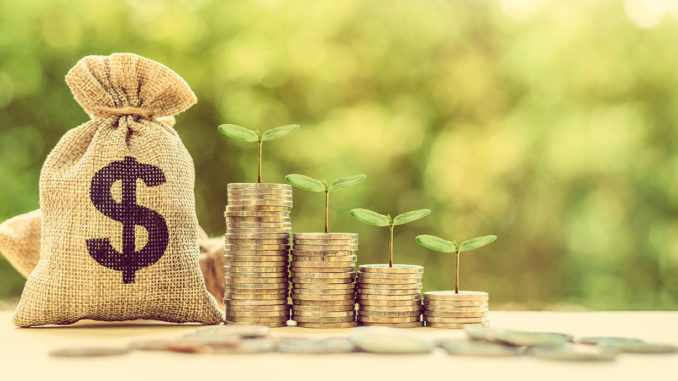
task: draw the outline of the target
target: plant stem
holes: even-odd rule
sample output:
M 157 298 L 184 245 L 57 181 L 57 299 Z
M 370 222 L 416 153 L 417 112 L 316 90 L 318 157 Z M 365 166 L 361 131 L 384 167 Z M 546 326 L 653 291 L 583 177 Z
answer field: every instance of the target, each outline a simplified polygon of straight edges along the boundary
M 455 252 L 456 256 L 456 268 L 455 287 L 455 294 L 459 294 L 459 271 L 460 259 L 460 255 L 459 251 L 457 251 Z
M 263 141 L 261 140 L 259 140 L 258 145 L 259 143 L 258 156 L 258 183 L 261 183 L 262 181 L 262 155 Z
M 389 267 L 393 267 L 393 243 L 394 229 L 394 225 L 390 224 L 392 225 L 389 225 L 390 232 L 389 247 Z
M 329 212 L 329 190 L 326 190 L 325 193 L 325 233 L 328 233 L 329 227 L 329 216 L 328 218 Z

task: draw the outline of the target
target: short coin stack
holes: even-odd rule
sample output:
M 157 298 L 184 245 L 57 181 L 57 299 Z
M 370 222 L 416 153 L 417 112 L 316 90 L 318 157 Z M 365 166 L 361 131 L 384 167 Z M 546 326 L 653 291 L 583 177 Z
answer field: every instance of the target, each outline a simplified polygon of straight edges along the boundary
M 359 306 L 358 321 L 362 326 L 375 325 L 408 328 L 422 326 L 421 315 L 421 299 L 423 267 L 411 265 L 394 265 L 363 265 L 359 266 L 357 298 Z
M 225 254 L 225 292 L 226 324 L 255 324 L 273 327 L 284 326 L 289 318 L 288 295 L 288 261 L 290 245 L 292 196 L 291 186 L 286 184 L 254 183 L 228 183 L 228 203 L 225 214 L 227 228 Z
M 433 291 L 424 293 L 424 316 L 427 326 L 436 328 L 461 329 L 467 326 L 489 326 L 488 313 L 488 295 L 486 292 L 470 291 L 459 291 L 459 294 L 454 291 Z
M 290 271 L 292 278 L 292 320 L 296 321 L 298 326 L 310 328 L 346 328 L 358 326 L 355 320 L 355 276 L 356 252 L 358 248 L 358 235 L 353 233 L 295 233 L 294 238 L 294 246 Z

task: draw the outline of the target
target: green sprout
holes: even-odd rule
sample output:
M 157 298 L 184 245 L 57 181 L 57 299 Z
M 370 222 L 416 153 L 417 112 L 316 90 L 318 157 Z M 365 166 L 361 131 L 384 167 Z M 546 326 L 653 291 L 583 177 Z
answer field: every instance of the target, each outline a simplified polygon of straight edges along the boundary
M 315 192 L 325 192 L 325 233 L 327 233 L 329 229 L 329 195 L 331 191 L 354 185 L 363 181 L 366 179 L 366 175 L 361 174 L 339 178 L 329 183 L 324 180 L 319 180 L 300 174 L 290 174 L 285 177 L 287 182 L 296 187 L 305 190 Z
M 418 220 L 430 214 L 432 210 L 426 209 L 422 209 L 410 211 L 391 218 L 390 214 L 385 215 L 366 209 L 357 208 L 350 211 L 351 216 L 359 221 L 370 225 L 383 227 L 388 226 L 390 231 L 389 248 L 389 267 L 393 267 L 393 245 L 394 227 Z
M 221 133 L 236 140 L 246 142 L 258 142 L 258 183 L 262 183 L 262 154 L 263 142 L 281 138 L 295 131 L 299 128 L 299 125 L 294 124 L 281 126 L 262 132 L 231 124 L 223 124 L 218 127 L 218 129 Z
M 488 235 L 474 238 L 463 242 L 459 245 L 456 241 L 450 241 L 431 235 L 420 235 L 416 237 L 416 241 L 421 245 L 432 250 L 444 253 L 455 253 L 456 257 L 455 286 L 455 293 L 459 294 L 459 275 L 460 255 L 461 253 L 476 249 L 491 243 L 497 239 L 497 235 Z

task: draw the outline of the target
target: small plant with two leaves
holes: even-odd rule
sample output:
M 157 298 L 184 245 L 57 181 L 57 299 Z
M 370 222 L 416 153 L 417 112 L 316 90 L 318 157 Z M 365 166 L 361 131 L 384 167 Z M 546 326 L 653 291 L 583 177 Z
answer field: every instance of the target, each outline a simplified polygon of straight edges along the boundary
M 246 142 L 254 142 L 258 143 L 258 183 L 262 183 L 262 162 L 263 142 L 280 138 L 290 134 L 298 129 L 299 125 L 294 124 L 281 126 L 262 132 L 246 128 L 241 126 L 230 124 L 223 124 L 218 127 L 218 129 L 221 133 L 236 140 Z
M 431 210 L 427 209 L 419 209 L 400 214 L 392 218 L 390 214 L 384 215 L 367 209 L 358 208 L 350 210 L 350 215 L 359 221 L 370 225 L 384 227 L 389 227 L 390 234 L 389 243 L 389 267 L 393 267 L 393 244 L 394 230 L 395 226 L 398 226 L 413 222 L 425 217 L 431 213 Z
M 348 187 L 360 183 L 366 179 L 366 175 L 361 174 L 343 177 L 328 183 L 326 180 L 318 180 L 305 175 L 297 174 L 288 174 L 285 178 L 287 182 L 294 186 L 303 190 L 320 193 L 325 192 L 325 223 L 324 232 L 328 234 L 329 228 L 329 198 L 330 192 L 336 190 Z
M 456 257 L 455 275 L 455 294 L 459 294 L 459 277 L 460 257 L 461 253 L 470 251 L 482 247 L 491 243 L 497 239 L 497 235 L 489 235 L 477 237 L 463 242 L 459 244 L 455 241 L 449 241 L 439 237 L 431 235 L 418 235 L 416 240 L 420 245 L 432 250 L 444 253 L 454 253 Z

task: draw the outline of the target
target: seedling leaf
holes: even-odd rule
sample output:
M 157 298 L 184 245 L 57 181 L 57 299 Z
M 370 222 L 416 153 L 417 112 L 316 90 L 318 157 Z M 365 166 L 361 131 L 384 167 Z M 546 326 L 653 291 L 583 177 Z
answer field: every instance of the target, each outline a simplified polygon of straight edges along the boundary
M 218 126 L 218 130 L 223 134 L 237 140 L 245 142 L 257 142 L 259 139 L 259 135 L 256 131 L 243 127 L 237 125 L 229 124 L 223 124 Z
M 401 225 L 415 221 L 420 219 L 430 214 L 432 210 L 428 209 L 420 209 L 401 214 L 393 218 L 393 224 L 397 226 L 397 225 Z
M 265 131 L 262 136 L 262 141 L 267 141 L 272 140 L 283 137 L 295 131 L 299 128 L 299 125 L 294 124 L 288 125 L 278 127 Z
M 468 251 L 479 248 L 493 242 L 497 239 L 497 235 L 488 235 L 484 236 L 478 237 L 462 242 L 460 246 L 460 252 Z
M 365 180 L 367 175 L 361 174 L 358 175 L 348 176 L 340 178 L 335 180 L 328 186 L 328 190 L 335 190 L 347 187 L 356 184 Z
M 420 235 L 416 237 L 416 241 L 421 245 L 429 249 L 440 252 L 447 253 L 452 253 L 457 251 L 457 247 L 456 243 L 446 240 L 436 236 L 430 235 Z
M 359 221 L 370 225 L 379 226 L 390 226 L 390 220 L 388 216 L 380 214 L 370 210 L 359 208 L 351 209 L 350 213 L 352 217 Z
M 326 187 L 323 182 L 305 175 L 297 174 L 290 174 L 285 177 L 287 182 L 296 187 L 305 190 L 315 192 L 322 192 L 326 191 Z

